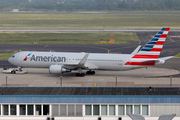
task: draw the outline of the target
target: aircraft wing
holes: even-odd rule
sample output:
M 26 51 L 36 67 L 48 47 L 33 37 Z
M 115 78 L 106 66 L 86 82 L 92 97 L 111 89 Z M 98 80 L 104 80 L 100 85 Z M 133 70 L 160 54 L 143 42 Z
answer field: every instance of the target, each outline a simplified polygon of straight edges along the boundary
M 97 69 L 98 67 L 96 65 L 92 64 L 87 64 L 86 62 L 89 55 L 90 54 L 85 54 L 85 55 L 82 59 L 77 65 L 77 63 L 73 63 L 67 64 L 69 63 L 62 65 L 66 68 L 71 69 L 78 69 L 79 68 L 84 69 L 88 68 L 89 69 Z

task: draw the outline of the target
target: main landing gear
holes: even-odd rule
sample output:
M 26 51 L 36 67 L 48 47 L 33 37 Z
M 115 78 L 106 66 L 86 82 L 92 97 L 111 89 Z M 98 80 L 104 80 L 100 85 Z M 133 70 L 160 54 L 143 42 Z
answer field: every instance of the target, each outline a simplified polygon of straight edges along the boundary
M 92 71 L 90 70 L 85 73 L 88 75 L 94 75 L 95 73 L 95 71 Z
M 87 75 L 94 75 L 95 73 L 95 71 L 92 71 L 90 70 L 86 72 Z M 75 75 L 78 77 L 84 77 L 85 75 L 85 73 L 78 73 Z
M 79 77 L 84 77 L 85 75 L 85 73 L 77 73 L 76 76 Z

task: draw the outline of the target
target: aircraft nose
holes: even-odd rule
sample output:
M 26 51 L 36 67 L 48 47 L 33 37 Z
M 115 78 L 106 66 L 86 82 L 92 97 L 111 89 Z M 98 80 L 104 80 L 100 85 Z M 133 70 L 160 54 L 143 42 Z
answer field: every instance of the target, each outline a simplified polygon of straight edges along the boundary
M 11 57 L 8 59 L 8 62 L 12 64 L 13 61 Z

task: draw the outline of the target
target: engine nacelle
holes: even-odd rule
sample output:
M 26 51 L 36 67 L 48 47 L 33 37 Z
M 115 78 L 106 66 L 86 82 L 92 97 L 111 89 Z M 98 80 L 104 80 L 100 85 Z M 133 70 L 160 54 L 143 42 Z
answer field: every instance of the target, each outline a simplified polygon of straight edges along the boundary
M 54 73 L 54 74 L 67 72 L 71 72 L 71 70 L 67 69 L 60 65 L 51 65 L 49 68 L 49 73 Z

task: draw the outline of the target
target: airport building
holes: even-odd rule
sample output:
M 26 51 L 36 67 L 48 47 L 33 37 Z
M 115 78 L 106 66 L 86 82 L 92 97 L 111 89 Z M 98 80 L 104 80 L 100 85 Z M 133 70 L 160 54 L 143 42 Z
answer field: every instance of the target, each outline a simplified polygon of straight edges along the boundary
M 146 120 L 158 120 L 158 117 L 163 114 L 176 114 L 176 116 L 173 120 L 180 120 L 180 88 L 176 87 L 0 87 L 0 120 L 35 120 L 132 120 L 127 114 L 139 114 L 144 116 Z

